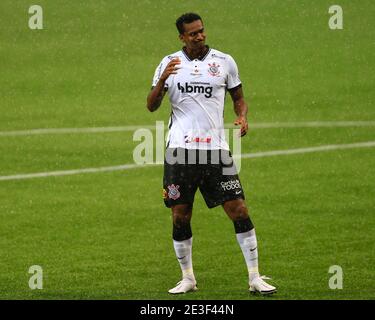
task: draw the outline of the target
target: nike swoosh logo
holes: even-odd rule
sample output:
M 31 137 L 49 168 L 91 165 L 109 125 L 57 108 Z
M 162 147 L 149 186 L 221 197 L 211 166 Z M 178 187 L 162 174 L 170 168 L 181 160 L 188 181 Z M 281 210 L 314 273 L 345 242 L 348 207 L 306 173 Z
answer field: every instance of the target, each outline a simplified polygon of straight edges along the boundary
M 236 195 L 241 193 L 241 191 L 238 191 L 234 193 L 236 194 Z
M 256 247 L 252 249 L 250 249 L 251 252 L 257 249 L 257 247 Z
M 187 256 L 182 256 L 184 257 L 177 257 L 178 260 L 181 260 Z

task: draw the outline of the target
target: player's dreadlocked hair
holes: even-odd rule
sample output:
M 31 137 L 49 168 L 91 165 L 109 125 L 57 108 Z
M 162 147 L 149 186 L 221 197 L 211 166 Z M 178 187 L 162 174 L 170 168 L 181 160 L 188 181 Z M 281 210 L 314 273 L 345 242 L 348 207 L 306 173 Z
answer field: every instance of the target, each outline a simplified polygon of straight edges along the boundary
M 203 22 L 201 18 L 198 14 L 194 13 L 185 13 L 176 20 L 176 26 L 180 34 L 183 34 L 184 32 L 184 28 L 183 24 L 185 23 L 187 24 L 193 22 L 197 20 L 201 20 Z

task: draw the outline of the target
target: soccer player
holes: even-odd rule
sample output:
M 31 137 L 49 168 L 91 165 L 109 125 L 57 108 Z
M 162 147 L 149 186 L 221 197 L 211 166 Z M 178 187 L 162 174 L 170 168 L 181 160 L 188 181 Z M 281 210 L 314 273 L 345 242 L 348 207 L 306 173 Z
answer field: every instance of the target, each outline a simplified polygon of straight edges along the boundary
M 182 271 L 182 280 L 168 293 L 177 294 L 197 290 L 192 261 L 192 232 L 190 223 L 191 219 L 195 192 L 199 188 L 209 208 L 221 205 L 226 213 L 233 222 L 237 239 L 243 253 L 249 274 L 249 290 L 254 293 L 269 294 L 276 292 L 276 288 L 265 282 L 258 272 L 258 262 L 257 241 L 254 227 L 249 216 L 242 187 L 224 135 L 224 101 L 227 90 L 232 98 L 237 118 L 233 124 L 240 126 L 240 133 L 243 137 L 248 131 L 247 113 L 248 108 L 243 96 L 242 86 L 235 60 L 229 55 L 209 47 L 205 43 L 206 35 L 201 17 L 194 13 L 187 13 L 178 18 L 176 22 L 180 40 L 184 43 L 182 50 L 166 56 L 156 69 L 151 90 L 147 98 L 147 108 L 152 112 L 158 109 L 166 92 L 168 92 L 171 108 L 167 146 L 164 166 L 163 193 L 165 205 L 172 209 L 173 225 L 173 243 L 176 255 Z

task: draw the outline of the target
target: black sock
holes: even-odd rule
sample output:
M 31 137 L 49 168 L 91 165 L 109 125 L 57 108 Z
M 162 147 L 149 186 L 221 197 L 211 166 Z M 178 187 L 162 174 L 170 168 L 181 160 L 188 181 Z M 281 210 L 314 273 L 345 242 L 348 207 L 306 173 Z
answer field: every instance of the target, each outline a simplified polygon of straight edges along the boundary
M 254 226 L 249 217 L 247 219 L 234 221 L 233 222 L 235 230 L 236 233 L 240 233 L 247 232 L 253 229 L 254 227 Z
M 192 237 L 192 232 L 190 223 L 186 224 L 185 224 L 177 226 L 178 225 L 173 224 L 173 239 L 176 241 L 181 241 L 186 240 Z

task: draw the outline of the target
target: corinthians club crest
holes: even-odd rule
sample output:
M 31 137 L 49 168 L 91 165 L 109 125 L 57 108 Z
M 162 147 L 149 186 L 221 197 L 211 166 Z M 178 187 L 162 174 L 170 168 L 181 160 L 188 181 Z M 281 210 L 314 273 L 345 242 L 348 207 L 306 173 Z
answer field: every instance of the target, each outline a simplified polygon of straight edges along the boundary
M 218 76 L 220 75 L 220 71 L 219 69 L 220 65 L 219 65 L 214 62 L 211 64 L 209 64 L 208 63 L 209 67 L 208 71 L 211 76 Z
M 175 185 L 173 184 L 169 186 L 168 187 L 169 191 L 168 193 L 168 197 L 171 199 L 175 200 L 179 198 L 180 196 L 180 192 L 178 190 L 180 186 L 179 185 Z

